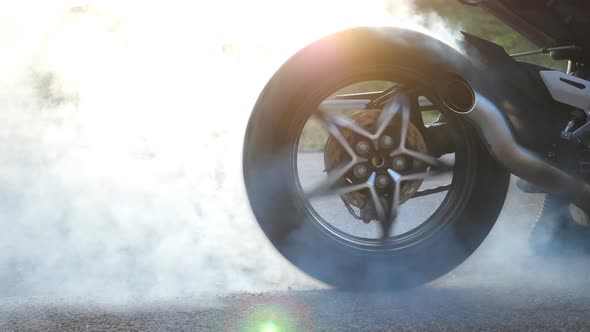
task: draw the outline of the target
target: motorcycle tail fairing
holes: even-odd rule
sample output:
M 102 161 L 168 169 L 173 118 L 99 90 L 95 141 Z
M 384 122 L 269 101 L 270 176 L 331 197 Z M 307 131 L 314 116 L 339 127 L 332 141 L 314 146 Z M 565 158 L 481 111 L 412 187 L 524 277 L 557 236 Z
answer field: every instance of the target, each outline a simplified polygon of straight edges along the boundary
M 463 46 L 466 58 L 472 65 L 471 69 L 460 74 L 471 83 L 474 89 L 500 107 L 502 111 L 508 118 L 517 142 L 543 156 L 547 156 L 555 152 L 555 146 L 560 140 L 560 133 L 570 119 L 570 106 L 555 101 L 541 78 L 540 72 L 548 69 L 540 66 L 515 60 L 501 46 L 469 34 L 464 33 L 464 39 Z

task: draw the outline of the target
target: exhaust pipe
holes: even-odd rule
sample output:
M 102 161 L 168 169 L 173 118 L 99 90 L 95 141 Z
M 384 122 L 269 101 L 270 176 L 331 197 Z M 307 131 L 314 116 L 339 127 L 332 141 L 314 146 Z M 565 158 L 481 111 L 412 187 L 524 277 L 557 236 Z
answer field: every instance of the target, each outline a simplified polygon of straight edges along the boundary
M 449 109 L 473 122 L 483 135 L 484 140 L 495 159 L 519 177 L 540 187 L 547 192 L 556 194 L 568 199 L 576 205 L 586 211 L 590 211 L 590 186 L 583 180 L 569 174 L 554 166 L 536 154 L 516 142 L 509 122 L 504 113 L 499 110 L 494 103 L 477 93 L 464 80 L 454 79 L 446 82 L 439 94 L 442 101 Z

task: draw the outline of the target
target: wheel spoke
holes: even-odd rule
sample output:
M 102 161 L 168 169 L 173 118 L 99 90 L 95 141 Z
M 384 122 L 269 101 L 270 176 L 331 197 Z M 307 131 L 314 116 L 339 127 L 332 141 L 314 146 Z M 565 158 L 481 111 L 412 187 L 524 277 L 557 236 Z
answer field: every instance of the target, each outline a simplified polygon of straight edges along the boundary
M 436 167 L 442 169 L 449 169 L 453 167 L 445 163 L 434 157 L 421 152 L 406 148 L 409 126 L 411 118 L 411 107 L 408 95 L 402 94 L 395 99 L 399 104 L 398 112 L 401 113 L 400 130 L 400 142 L 399 147 L 390 153 L 390 156 L 393 156 L 403 154 L 426 163 L 430 166 Z
M 313 189 L 308 191 L 305 195 L 308 199 L 336 195 L 341 195 L 365 189 L 369 189 L 377 214 L 381 219 L 385 214 L 385 209 L 379 198 L 379 196 L 375 188 L 375 182 L 376 174 L 374 171 L 366 182 L 357 184 L 339 183 L 340 178 L 332 177 L 332 174 Z
M 393 170 L 389 169 L 388 172 L 391 177 L 394 181 L 393 196 L 389 210 L 386 215 L 385 212 L 379 220 L 381 227 L 381 239 L 384 240 L 388 238 L 394 223 L 396 220 L 398 215 L 400 202 L 401 179 L 401 175 Z
M 370 192 L 372 201 L 374 206 L 377 213 L 378 220 L 385 220 L 386 216 L 386 214 L 385 209 L 377 192 L 375 188 L 375 182 L 376 174 L 374 171 L 369 178 L 367 182 L 367 185 Z
M 399 213 L 400 202 L 401 182 L 408 181 L 423 180 L 429 178 L 433 178 L 447 174 L 449 172 L 443 171 L 431 171 L 433 170 L 418 173 L 408 174 L 401 174 L 391 169 L 388 169 L 388 173 L 394 182 L 393 191 L 393 197 L 391 201 L 391 205 L 387 215 L 383 219 L 379 219 L 381 222 L 381 228 L 382 232 L 381 237 L 383 240 L 388 237 L 393 227 Z M 448 186 L 443 186 L 430 190 L 425 190 L 420 196 L 428 195 L 450 189 L 450 185 Z M 415 195 L 414 195 L 414 197 L 420 197 Z
M 314 188 L 306 192 L 305 194 L 309 199 L 314 198 L 331 195 L 334 195 L 343 190 L 345 191 L 340 193 L 341 194 L 347 193 L 344 187 L 335 187 L 342 179 L 352 168 L 356 164 L 352 161 L 345 164 L 340 165 L 329 171 L 327 178 L 322 181 L 313 187 Z
M 390 209 L 388 218 L 386 223 L 383 228 L 382 233 L 382 239 L 388 238 L 390 234 L 392 229 L 393 229 L 394 223 L 397 219 L 399 212 L 400 201 L 401 181 L 397 181 L 394 185 L 393 196 Z
M 409 128 L 410 118 L 411 113 L 408 97 L 402 94 L 399 99 L 401 115 L 400 130 L 400 141 L 399 150 L 405 150 L 406 148 L 407 137 Z
M 409 107 L 409 102 L 407 96 L 393 90 L 376 99 L 379 100 L 386 96 L 389 100 L 382 109 L 376 121 L 376 129 L 375 133 L 372 133 L 352 119 L 346 116 L 335 115 L 319 109 L 320 116 L 325 122 L 330 123 L 335 126 L 347 129 L 357 134 L 376 142 L 399 112 L 403 109 Z M 368 103 L 366 105 L 374 105 L 375 100 Z M 406 123 L 406 132 L 407 128 L 408 123 Z
M 358 191 L 367 188 L 367 186 L 365 183 L 350 185 L 344 185 L 336 186 L 332 185 L 329 189 L 324 186 L 318 187 L 317 189 L 310 191 L 307 195 L 308 199 L 330 196 L 343 195 L 349 193 Z
M 369 132 L 352 119 L 346 116 L 335 115 L 325 112 L 321 112 L 321 117 L 327 125 L 329 127 L 338 131 L 337 127 L 341 127 L 349 130 L 359 135 L 363 136 L 367 138 L 372 139 L 374 135 Z M 328 128 L 328 129 L 332 135 L 332 131 Z
M 320 116 L 321 121 L 330 134 L 340 145 L 349 155 L 353 161 L 357 161 L 358 157 L 354 150 L 347 140 L 341 132 L 336 124 L 333 120 L 328 113 L 320 112 Z
M 398 98 L 392 98 L 385 106 L 380 113 L 378 118 L 376 122 L 377 124 L 377 128 L 375 136 L 377 136 L 377 138 L 382 135 L 385 130 L 390 123 L 393 119 L 399 112 L 403 105 Z

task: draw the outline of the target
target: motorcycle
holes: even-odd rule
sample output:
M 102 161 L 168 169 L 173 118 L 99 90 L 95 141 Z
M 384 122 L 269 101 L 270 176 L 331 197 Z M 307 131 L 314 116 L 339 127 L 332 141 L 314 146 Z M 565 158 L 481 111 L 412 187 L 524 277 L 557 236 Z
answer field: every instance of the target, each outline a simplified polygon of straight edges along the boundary
M 390 27 L 359 27 L 336 33 L 310 44 L 291 57 L 272 77 L 257 100 L 246 131 L 243 155 L 244 182 L 254 215 L 266 236 L 283 256 L 302 271 L 323 282 L 341 289 L 401 289 L 419 286 L 450 272 L 472 254 L 487 236 L 503 207 L 512 173 L 520 178 L 519 185 L 525 192 L 546 193 L 541 220 L 557 213 L 576 220 L 587 220 L 590 207 L 590 67 L 590 40 L 588 36 L 590 4 L 583 1 L 460 0 L 463 4 L 482 7 L 542 48 L 509 56 L 501 46 L 464 32 L 457 48 L 419 32 Z M 520 56 L 547 52 L 553 59 L 568 60 L 567 73 L 518 60 Z

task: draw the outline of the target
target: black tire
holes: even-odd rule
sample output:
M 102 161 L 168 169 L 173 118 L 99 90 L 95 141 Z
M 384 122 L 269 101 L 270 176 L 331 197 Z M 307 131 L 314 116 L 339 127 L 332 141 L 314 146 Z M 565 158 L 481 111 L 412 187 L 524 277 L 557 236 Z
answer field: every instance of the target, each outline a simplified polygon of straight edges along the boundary
M 246 133 L 244 151 L 244 178 L 249 199 L 254 213 L 263 231 L 280 253 L 296 266 L 311 276 L 336 287 L 347 289 L 402 289 L 417 286 L 442 276 L 456 267 L 474 252 L 492 228 L 502 208 L 509 184 L 509 173 L 493 159 L 470 126 L 456 119 L 457 127 L 471 152 L 474 172 L 470 175 L 469 192 L 462 196 L 461 203 L 453 207 L 435 233 L 423 240 L 419 244 L 393 250 L 374 250 L 352 246 L 334 239 L 319 228 L 308 211 L 303 207 L 293 172 L 293 127 L 308 116 L 306 104 L 310 97 L 327 86 L 335 86 L 346 80 L 346 73 L 353 71 L 362 72 L 367 68 L 380 73 L 377 78 L 385 79 L 394 71 L 413 83 L 435 84 L 436 78 L 446 74 L 443 69 L 416 54 L 406 55 L 402 49 L 383 46 L 383 37 L 366 29 L 357 29 L 330 36 L 305 48 L 288 61 L 273 77 L 262 92 L 254 108 Z

